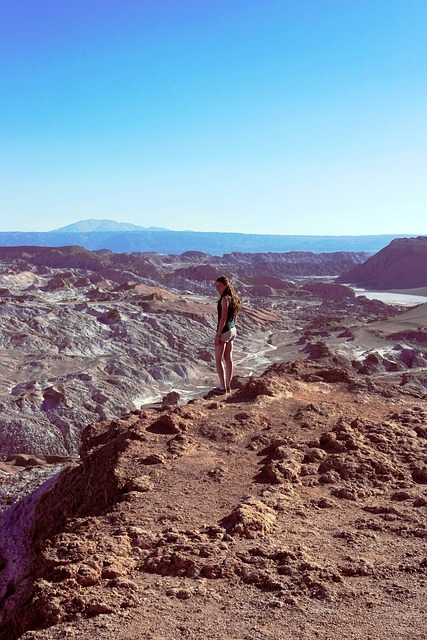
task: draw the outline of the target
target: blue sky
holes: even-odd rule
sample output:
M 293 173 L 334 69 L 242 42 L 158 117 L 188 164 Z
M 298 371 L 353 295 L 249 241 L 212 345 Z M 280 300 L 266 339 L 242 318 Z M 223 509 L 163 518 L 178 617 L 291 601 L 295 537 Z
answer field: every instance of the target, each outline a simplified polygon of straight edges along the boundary
M 427 234 L 427 2 L 423 0 L 175 0 L 1 0 L 0 13 L 0 230 L 50 230 L 85 218 L 108 218 L 136 224 L 177 229 L 318 235 L 401 234 Z

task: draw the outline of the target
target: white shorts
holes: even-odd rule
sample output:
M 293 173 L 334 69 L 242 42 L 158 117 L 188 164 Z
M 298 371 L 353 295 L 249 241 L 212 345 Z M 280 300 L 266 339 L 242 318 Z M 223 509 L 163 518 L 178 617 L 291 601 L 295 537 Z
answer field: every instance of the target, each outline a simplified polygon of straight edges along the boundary
M 221 342 L 226 343 L 230 341 L 233 341 L 236 336 L 237 332 L 235 327 L 232 327 L 230 330 L 221 334 L 220 337 Z

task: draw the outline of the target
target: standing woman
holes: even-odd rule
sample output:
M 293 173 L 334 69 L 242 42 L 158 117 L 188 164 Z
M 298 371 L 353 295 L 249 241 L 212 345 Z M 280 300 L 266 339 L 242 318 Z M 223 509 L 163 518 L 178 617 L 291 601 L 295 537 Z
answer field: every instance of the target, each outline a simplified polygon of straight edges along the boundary
M 233 342 L 236 335 L 235 319 L 241 307 L 241 302 L 236 292 L 227 277 L 223 276 L 219 276 L 215 282 L 215 287 L 220 296 L 217 304 L 218 316 L 218 321 L 215 339 L 215 356 L 217 372 L 219 377 L 220 385 L 219 390 L 224 393 L 231 391 L 231 383 L 233 372 L 233 365 L 232 354 Z

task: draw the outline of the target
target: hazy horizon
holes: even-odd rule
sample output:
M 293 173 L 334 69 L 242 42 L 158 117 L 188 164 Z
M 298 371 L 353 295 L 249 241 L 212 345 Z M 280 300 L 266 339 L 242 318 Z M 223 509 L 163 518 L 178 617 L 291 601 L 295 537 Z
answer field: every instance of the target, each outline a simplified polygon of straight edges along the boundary
M 427 162 L 427 3 L 416 0 L 410 3 L 380 0 L 342 3 L 335 0 L 270 1 L 266 3 L 238 0 L 207 3 L 203 0 L 142 2 L 103 0 L 43 0 L 4 2 L 0 8 L 0 143 L 3 151 L 0 161 L 0 226 L 2 231 L 48 231 L 87 219 L 109 219 L 142 226 L 180 230 L 311 236 L 402 235 L 426 235 Z
M 132 223 L 124 221 L 118 222 L 117 220 L 100 218 L 95 218 L 91 219 L 78 220 L 67 225 L 46 230 L 47 231 L 35 230 L 6 230 L 0 229 L 0 233 L 52 233 L 59 232 L 64 233 L 68 232 L 68 227 L 72 227 L 82 223 L 90 223 L 94 222 L 107 223 L 115 223 L 125 228 L 103 229 L 103 233 L 110 230 L 113 234 L 117 231 L 123 232 L 130 231 L 177 231 L 183 233 L 218 233 L 217 231 L 208 229 L 201 231 L 190 229 L 184 229 L 176 230 L 168 228 L 159 227 L 152 225 L 138 227 Z M 366 237 L 408 237 L 426 236 L 427 234 L 397 234 L 392 233 L 370 234 L 282 234 L 254 233 L 242 231 L 236 232 L 223 232 L 229 234 L 258 235 L 281 235 L 293 237 L 321 238 Z M 85 228 L 78 231 L 78 233 L 83 233 L 98 232 L 98 229 L 89 229 Z

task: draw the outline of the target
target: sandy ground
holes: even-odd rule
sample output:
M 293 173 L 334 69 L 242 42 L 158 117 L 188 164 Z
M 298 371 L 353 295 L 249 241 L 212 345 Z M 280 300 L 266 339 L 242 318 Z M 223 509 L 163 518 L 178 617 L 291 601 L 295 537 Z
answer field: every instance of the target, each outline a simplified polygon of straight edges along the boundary
M 408 295 L 413 295 L 427 297 L 427 287 L 419 287 L 421 288 L 405 289 L 394 289 L 386 291 L 386 292 L 390 293 Z
M 368 326 L 368 330 L 372 330 L 374 332 L 378 330 L 382 331 L 384 335 L 388 335 L 399 332 L 406 331 L 427 331 L 427 303 L 424 303 L 400 315 L 385 321 L 373 323 Z

